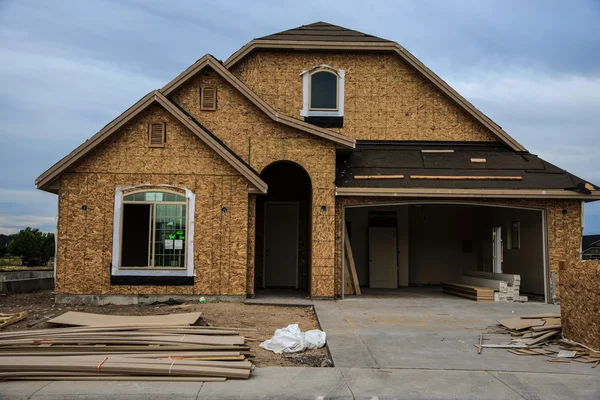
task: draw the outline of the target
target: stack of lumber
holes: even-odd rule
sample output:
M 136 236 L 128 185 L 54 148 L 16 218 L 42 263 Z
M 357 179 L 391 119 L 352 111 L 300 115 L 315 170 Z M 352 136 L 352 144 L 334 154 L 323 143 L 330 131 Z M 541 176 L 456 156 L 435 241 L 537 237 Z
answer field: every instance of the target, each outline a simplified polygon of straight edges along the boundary
M 471 277 L 506 282 L 508 286 L 499 289 L 495 296 L 495 301 L 502 302 L 511 302 L 515 301 L 522 302 L 527 302 L 528 300 L 527 296 L 520 296 L 520 283 L 521 279 L 519 274 L 506 274 L 481 271 L 468 271 L 465 276 Z
M 0 329 L 20 321 L 26 318 L 27 316 L 27 312 L 26 311 L 13 314 L 0 314 Z
M 0 379 L 36 380 L 131 380 L 174 381 L 223 381 L 229 378 L 246 380 L 253 369 L 253 365 L 247 358 L 252 357 L 241 329 L 195 326 L 174 321 L 186 321 L 196 322 L 201 313 L 175 314 L 159 316 L 113 316 L 69 312 L 49 321 L 53 323 L 77 323 L 83 326 L 0 333 Z M 129 321 L 125 323 L 97 325 L 86 325 L 91 322 L 116 320 Z M 140 322 L 161 319 L 172 322 Z
M 549 362 L 558 362 L 567 363 L 572 362 L 591 363 L 593 368 L 600 364 L 600 353 L 572 342 L 562 339 L 560 314 L 544 314 L 507 318 L 497 320 L 498 325 L 493 333 L 499 333 L 510 334 L 510 340 L 503 343 L 491 344 L 484 343 L 484 334 L 480 335 L 479 344 L 474 346 L 479 348 L 479 352 L 484 348 L 496 348 L 507 349 L 510 353 L 521 356 L 542 356 L 547 357 Z
M 486 287 L 475 286 L 468 284 L 453 282 L 444 282 L 442 284 L 443 292 L 449 294 L 473 300 L 477 301 L 481 301 L 494 302 L 494 289 Z

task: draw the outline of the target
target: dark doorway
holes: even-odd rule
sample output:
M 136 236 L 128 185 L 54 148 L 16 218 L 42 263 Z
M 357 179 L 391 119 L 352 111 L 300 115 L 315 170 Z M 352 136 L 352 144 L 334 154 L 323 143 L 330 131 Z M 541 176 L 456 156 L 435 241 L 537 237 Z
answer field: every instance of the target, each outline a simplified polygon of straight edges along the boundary
M 129 267 L 145 267 L 149 265 L 149 226 L 150 212 L 151 208 L 150 204 L 124 204 L 123 218 L 122 243 L 121 265 Z
M 256 221 L 256 234 L 255 285 L 256 289 L 265 288 L 282 288 L 308 290 L 310 279 L 310 236 L 311 184 L 308 174 L 299 166 L 290 162 L 278 162 L 268 166 L 261 174 L 261 178 L 267 183 L 269 187 L 267 196 L 257 196 Z

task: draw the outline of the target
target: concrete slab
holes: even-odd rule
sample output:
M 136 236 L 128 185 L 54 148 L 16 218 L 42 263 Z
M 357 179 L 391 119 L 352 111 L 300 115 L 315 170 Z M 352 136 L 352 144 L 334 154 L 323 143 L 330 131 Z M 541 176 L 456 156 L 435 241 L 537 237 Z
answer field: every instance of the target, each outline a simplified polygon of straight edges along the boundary
M 264 400 L 273 399 L 351 399 L 352 395 L 339 369 L 335 368 L 327 368 L 269 367 L 267 368 L 257 368 L 253 373 L 251 379 L 245 380 L 230 380 L 225 383 L 219 383 L 209 382 L 205 383 L 200 392 L 198 398 L 205 399 L 260 399 Z
M 371 353 L 354 329 L 339 307 L 337 302 L 324 300 L 314 302 L 315 311 L 322 330 L 326 332 L 327 336 L 327 344 L 335 367 L 351 367 L 380 368 Z
M 391 295 L 384 293 L 349 298 L 334 302 L 339 309 L 337 313 L 330 302 L 315 302 L 315 309 L 320 322 L 328 336 L 328 345 L 336 367 L 447 369 L 512 371 L 586 374 L 597 374 L 596 370 L 583 363 L 547 363 L 543 357 L 524 357 L 511 354 L 504 349 L 484 349 L 480 355 L 473 345 L 478 342 L 479 332 L 496 323 L 496 319 L 543 312 L 558 312 L 560 307 L 541 303 L 482 303 L 443 294 L 439 288 L 399 289 Z M 499 340 L 506 341 L 508 337 L 504 336 Z
M 89 381 L 66 381 L 60 382 L 56 381 L 48 384 L 36 392 L 30 399 L 43 399 L 47 400 L 58 399 L 85 399 L 89 400 L 96 399 L 100 400 L 111 399 L 150 399 L 154 400 L 173 399 L 196 399 L 203 384 L 202 382 L 177 382 L 173 383 L 157 382 L 111 382 Z
M 523 399 L 520 395 L 485 371 L 412 370 L 360 369 L 342 369 L 343 374 L 352 392 L 355 399 L 492 399 Z
M 46 381 L 9 381 L 5 382 L 0 382 L 0 400 L 25 400 L 29 399 L 38 391 L 50 383 Z
M 491 372 L 491 374 L 525 398 L 530 399 L 558 400 L 567 399 L 584 399 L 595 400 L 600 399 L 600 374 L 583 376 L 581 375 L 559 374 L 521 373 L 498 372 Z

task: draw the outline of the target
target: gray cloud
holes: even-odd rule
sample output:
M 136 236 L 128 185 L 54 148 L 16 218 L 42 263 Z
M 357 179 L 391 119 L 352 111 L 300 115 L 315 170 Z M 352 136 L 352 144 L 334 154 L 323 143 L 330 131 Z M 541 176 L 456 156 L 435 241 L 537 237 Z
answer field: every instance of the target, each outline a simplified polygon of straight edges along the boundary
M 0 1 L 0 109 L 0 167 L 3 172 L 0 184 L 0 232 L 29 225 L 51 229 L 56 211 L 56 196 L 35 191 L 32 180 L 148 92 L 163 85 L 205 53 L 224 59 L 253 38 L 312 22 L 322 20 L 397 41 L 408 49 L 530 150 L 543 158 L 595 183 L 600 184 L 599 140 L 598 135 L 600 99 L 600 3 L 594 0 L 568 1 L 544 0 L 489 2 L 474 0 L 371 1 L 307 0 L 300 7 L 297 2 L 277 0 L 256 2 L 241 0 L 223 2 L 187 0 L 167 2 L 156 0 L 46 1 Z M 586 232 L 600 232 L 600 207 L 593 204 L 586 208 Z

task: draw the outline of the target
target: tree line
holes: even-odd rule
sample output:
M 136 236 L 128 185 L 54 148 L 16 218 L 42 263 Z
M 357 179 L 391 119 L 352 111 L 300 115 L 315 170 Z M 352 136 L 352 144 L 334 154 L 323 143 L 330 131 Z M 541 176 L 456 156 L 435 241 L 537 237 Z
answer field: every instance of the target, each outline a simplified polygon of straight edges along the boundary
M 0 257 L 10 256 L 17 257 L 21 257 L 25 264 L 27 259 L 31 259 L 48 260 L 55 256 L 55 237 L 54 233 L 42 233 L 39 229 L 27 227 L 15 234 L 9 235 L 0 234 Z

